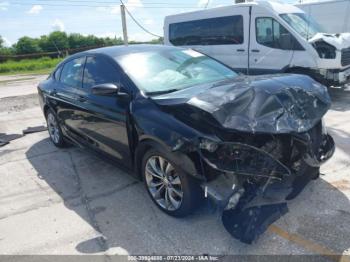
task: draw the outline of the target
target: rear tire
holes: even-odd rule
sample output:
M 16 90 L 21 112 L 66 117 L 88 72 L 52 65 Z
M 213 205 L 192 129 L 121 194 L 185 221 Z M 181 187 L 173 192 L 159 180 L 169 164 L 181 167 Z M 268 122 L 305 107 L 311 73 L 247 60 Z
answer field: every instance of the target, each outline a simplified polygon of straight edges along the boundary
M 184 172 L 180 167 L 175 164 L 174 157 L 171 153 L 164 150 L 151 149 L 143 156 L 141 172 L 146 189 L 152 200 L 161 210 L 169 215 L 176 217 L 183 217 L 193 212 L 198 206 L 200 198 L 200 188 L 198 182 L 192 177 Z
M 50 109 L 49 109 L 46 114 L 46 118 L 47 126 L 51 141 L 52 141 L 55 146 L 61 148 L 65 146 L 66 145 L 62 131 L 57 118 L 53 111 Z

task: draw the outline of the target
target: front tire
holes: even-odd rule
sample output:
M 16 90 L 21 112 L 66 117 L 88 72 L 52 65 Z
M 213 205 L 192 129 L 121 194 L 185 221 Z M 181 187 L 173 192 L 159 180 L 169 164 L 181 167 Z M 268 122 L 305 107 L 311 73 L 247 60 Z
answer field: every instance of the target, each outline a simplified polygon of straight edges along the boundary
M 187 215 L 194 211 L 198 205 L 200 190 L 197 181 L 192 177 L 186 174 L 180 167 L 176 165 L 172 155 L 166 151 L 151 149 L 144 155 L 142 163 L 142 174 L 145 186 L 152 200 L 161 210 L 169 215 L 176 217 L 182 217 Z
M 62 131 L 57 118 L 56 116 L 50 108 L 47 112 L 46 117 L 47 126 L 51 141 L 52 141 L 55 146 L 61 148 L 65 146 L 65 142 L 64 140 Z

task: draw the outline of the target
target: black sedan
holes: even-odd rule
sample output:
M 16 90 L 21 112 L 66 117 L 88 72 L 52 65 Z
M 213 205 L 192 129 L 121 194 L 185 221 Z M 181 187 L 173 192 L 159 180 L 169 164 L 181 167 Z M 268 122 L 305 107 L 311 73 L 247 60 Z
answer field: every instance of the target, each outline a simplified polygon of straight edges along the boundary
M 226 228 L 231 234 L 249 244 L 261 231 L 258 226 L 274 221 L 266 217 L 266 211 L 276 219 L 287 211 L 286 202 L 296 196 L 310 180 L 318 178 L 320 165 L 330 158 L 334 151 L 334 141 L 323 126 L 322 118 L 331 105 L 327 89 L 307 76 L 293 75 L 243 76 L 238 74 L 223 64 L 194 50 L 152 45 L 136 45 L 127 47 L 109 47 L 82 52 L 69 57 L 59 64 L 51 75 L 38 86 L 40 102 L 46 119 L 51 140 L 59 148 L 70 142 L 91 149 L 132 170 L 134 175 L 143 180 L 151 198 L 158 207 L 169 215 L 182 216 L 189 214 L 204 197 L 215 202 L 223 212 L 223 221 Z

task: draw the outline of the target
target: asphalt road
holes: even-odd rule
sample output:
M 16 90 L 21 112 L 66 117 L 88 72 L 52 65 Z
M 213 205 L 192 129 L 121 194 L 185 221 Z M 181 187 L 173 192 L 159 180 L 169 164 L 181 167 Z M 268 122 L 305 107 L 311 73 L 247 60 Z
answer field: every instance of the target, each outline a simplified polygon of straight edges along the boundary
M 0 254 L 198 254 L 213 254 L 217 255 L 238 254 L 317 254 L 333 260 L 339 259 L 328 255 L 350 255 L 350 92 L 336 90 L 332 92 L 333 106 L 326 116 L 326 123 L 337 144 L 335 156 L 321 168 L 322 174 L 319 180 L 312 181 L 300 195 L 289 204 L 290 212 L 276 222 L 253 245 L 246 245 L 234 239 L 226 232 L 221 223 L 220 216 L 205 204 L 191 216 L 181 219 L 172 218 L 159 211 L 149 198 L 142 183 L 132 178 L 129 174 L 85 151 L 76 147 L 57 149 L 50 143 L 47 132 L 34 133 L 15 140 L 0 149 Z M 0 77 L 0 133 L 15 134 L 30 126 L 36 126 L 45 123 L 43 116 L 38 105 L 36 94 L 36 83 L 45 76 L 20 76 L 12 78 Z M 341 261 L 350 261 L 350 256 L 343 256 Z

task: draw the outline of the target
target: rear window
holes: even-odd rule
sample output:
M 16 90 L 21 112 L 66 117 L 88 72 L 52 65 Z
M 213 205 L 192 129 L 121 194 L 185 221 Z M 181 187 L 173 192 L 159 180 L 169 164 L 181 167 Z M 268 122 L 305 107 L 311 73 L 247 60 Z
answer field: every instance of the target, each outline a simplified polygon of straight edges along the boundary
M 240 14 L 236 16 L 228 16 L 197 20 L 175 23 L 169 25 L 169 40 L 172 44 L 176 46 L 193 45 L 223 45 L 242 44 L 244 40 L 243 37 L 244 32 L 243 27 L 243 18 Z

